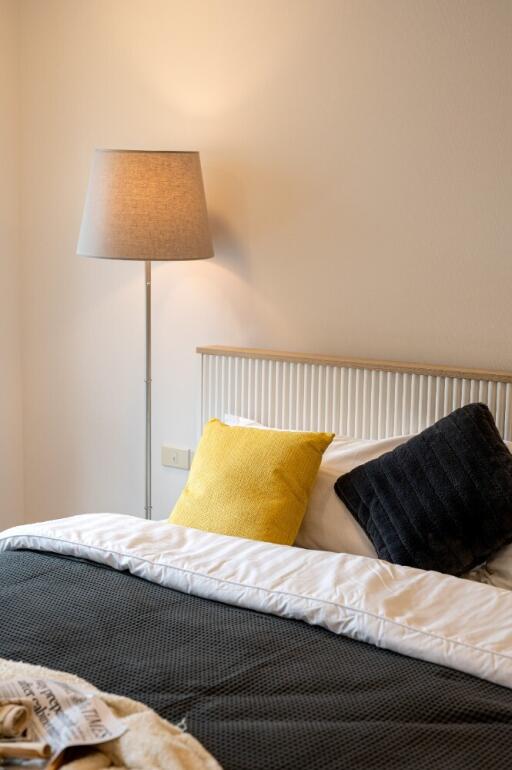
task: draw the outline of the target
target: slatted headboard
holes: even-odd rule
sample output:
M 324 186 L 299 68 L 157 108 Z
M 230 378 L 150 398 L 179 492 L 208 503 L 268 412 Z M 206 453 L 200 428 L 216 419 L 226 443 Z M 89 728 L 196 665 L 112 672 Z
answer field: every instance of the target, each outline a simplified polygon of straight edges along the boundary
M 512 373 L 386 361 L 380 361 L 218 346 L 209 346 L 196 349 L 201 356 L 201 418 L 202 424 L 212 417 L 222 417 L 228 413 L 251 418 L 272 427 L 305 430 L 323 430 L 361 438 L 381 438 L 417 432 L 458 407 L 477 400 L 486 403 L 492 411 L 502 436 L 507 440 L 512 439 Z

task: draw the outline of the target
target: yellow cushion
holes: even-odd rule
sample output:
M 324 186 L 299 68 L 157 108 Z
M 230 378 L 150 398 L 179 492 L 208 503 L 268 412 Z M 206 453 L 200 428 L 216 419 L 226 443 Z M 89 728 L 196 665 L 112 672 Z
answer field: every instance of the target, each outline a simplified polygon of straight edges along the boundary
M 334 434 L 264 430 L 253 428 L 228 426 L 216 419 L 212 419 L 206 425 L 194 458 L 187 483 L 169 519 L 171 523 L 223 534 L 289 545 L 295 541 L 319 467 L 323 453 L 333 439 Z

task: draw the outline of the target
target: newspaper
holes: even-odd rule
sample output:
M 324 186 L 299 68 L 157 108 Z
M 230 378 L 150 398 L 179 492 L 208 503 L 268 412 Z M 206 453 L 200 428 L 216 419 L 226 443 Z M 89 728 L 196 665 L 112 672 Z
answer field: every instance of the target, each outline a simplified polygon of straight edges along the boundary
M 0 682 L 0 701 L 5 700 L 13 703 L 30 701 L 32 705 L 32 712 L 28 730 L 30 740 L 50 744 L 53 760 L 67 747 L 93 745 L 119 738 L 127 729 L 123 722 L 116 718 L 105 703 L 96 694 L 62 682 L 50 679 L 17 679 Z

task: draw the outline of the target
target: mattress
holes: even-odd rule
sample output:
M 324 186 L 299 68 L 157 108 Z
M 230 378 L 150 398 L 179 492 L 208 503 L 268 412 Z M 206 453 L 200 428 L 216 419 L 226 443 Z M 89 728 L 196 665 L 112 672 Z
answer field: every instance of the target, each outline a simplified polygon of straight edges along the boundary
M 331 768 L 442 770 L 499 770 L 509 765 L 512 754 L 512 690 L 474 676 L 335 634 L 319 626 L 224 603 L 166 587 L 120 570 L 79 558 L 28 550 L 8 550 L 0 554 L 0 656 L 70 671 L 91 681 L 99 688 L 143 701 L 171 722 L 180 722 L 216 757 L 226 770 L 327 770 Z

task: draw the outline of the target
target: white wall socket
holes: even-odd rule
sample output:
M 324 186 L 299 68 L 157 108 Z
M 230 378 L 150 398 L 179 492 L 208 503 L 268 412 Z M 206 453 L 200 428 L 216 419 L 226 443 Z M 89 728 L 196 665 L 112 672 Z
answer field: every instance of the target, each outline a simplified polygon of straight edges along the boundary
M 187 470 L 190 468 L 190 450 L 186 449 L 180 449 L 164 445 L 163 444 L 161 452 L 161 459 L 162 465 Z

